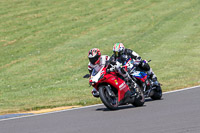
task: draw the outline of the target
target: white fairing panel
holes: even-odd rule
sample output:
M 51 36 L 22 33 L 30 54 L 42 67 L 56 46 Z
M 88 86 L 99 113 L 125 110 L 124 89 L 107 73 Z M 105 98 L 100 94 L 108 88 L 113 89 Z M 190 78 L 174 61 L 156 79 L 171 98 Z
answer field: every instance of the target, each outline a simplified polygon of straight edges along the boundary
M 97 72 L 94 68 L 91 75 L 91 79 L 93 83 L 94 82 L 97 83 L 101 75 L 102 71 L 104 67 L 103 67 L 98 71 Z

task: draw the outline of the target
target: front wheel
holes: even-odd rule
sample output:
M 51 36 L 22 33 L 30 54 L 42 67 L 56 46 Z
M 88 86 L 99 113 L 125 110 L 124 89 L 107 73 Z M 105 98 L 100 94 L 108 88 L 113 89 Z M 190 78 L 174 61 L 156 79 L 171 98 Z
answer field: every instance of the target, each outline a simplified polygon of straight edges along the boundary
M 133 103 L 132 104 L 136 107 L 143 106 L 145 102 L 145 97 L 143 91 L 140 87 L 137 86 L 136 89 L 137 95 Z
M 100 98 L 103 103 L 108 109 L 112 110 L 116 110 L 118 107 L 118 99 L 116 95 L 109 95 L 108 88 L 109 89 L 111 89 L 109 91 L 112 91 L 111 88 L 105 85 L 99 87 L 99 92 Z M 113 94 L 115 93 L 113 92 L 112 92 Z
M 150 97 L 154 100 L 160 100 L 162 96 L 162 90 L 160 86 L 157 86 L 155 90 L 154 88 L 154 92 L 153 96 Z

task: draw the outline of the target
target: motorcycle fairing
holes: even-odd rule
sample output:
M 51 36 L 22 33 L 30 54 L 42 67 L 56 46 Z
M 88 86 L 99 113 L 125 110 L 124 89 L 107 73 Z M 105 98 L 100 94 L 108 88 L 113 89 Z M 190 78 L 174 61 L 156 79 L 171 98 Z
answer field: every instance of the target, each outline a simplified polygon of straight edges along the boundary
M 115 88 L 117 89 L 118 93 L 118 101 L 120 104 L 120 100 L 121 102 L 124 98 L 126 93 L 130 91 L 129 87 L 125 82 L 125 81 L 120 78 L 114 73 L 110 73 L 110 74 L 105 75 L 105 79 L 106 78 L 110 80 L 105 80 L 105 82 L 109 84 Z
M 130 94 L 131 93 L 129 87 L 125 82 L 125 81 L 118 77 L 116 73 L 114 72 L 106 73 L 106 69 L 107 68 L 103 67 L 98 71 L 95 71 L 93 68 L 93 71 L 89 80 L 89 82 L 93 85 L 94 89 L 95 87 L 98 91 L 99 87 L 98 89 L 99 84 L 98 82 L 101 81 L 100 83 L 102 84 L 103 83 L 107 83 L 111 85 L 112 86 L 117 89 L 118 93 L 118 101 L 119 103 L 123 103 L 123 102 L 126 97 L 125 93 L 126 94 Z
M 144 72 L 138 71 L 132 74 L 132 75 L 143 82 L 145 82 L 147 78 L 147 74 Z

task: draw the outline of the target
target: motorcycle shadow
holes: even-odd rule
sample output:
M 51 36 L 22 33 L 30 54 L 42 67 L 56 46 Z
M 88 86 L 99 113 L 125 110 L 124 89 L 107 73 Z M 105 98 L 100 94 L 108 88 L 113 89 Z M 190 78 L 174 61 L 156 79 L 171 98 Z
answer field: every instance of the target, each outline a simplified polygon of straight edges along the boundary
M 122 105 L 117 108 L 119 109 L 113 110 L 109 110 L 109 109 L 105 107 L 101 108 L 97 108 L 96 111 L 118 111 L 127 109 L 136 108 L 141 108 L 147 106 L 145 105 L 144 105 L 140 107 L 136 107 L 130 104 L 128 105 Z
M 105 107 L 101 108 L 97 108 L 96 111 L 118 111 L 126 109 L 137 108 L 139 108 L 146 107 L 145 103 L 143 106 L 137 107 L 134 106 L 130 104 L 126 105 L 122 105 L 117 108 L 119 109 L 113 110 L 109 110 L 109 109 Z M 145 102 L 154 102 L 159 101 L 164 99 L 162 98 L 159 100 L 154 100 L 150 98 L 145 98 Z
M 162 98 L 158 100 L 154 100 L 150 98 L 145 98 L 145 102 L 152 102 L 156 101 L 165 100 Z

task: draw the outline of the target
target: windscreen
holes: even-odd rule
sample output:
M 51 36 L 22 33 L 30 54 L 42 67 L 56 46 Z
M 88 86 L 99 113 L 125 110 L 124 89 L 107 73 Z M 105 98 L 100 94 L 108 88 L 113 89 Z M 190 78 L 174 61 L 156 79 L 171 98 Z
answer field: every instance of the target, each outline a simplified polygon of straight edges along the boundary
M 94 76 L 98 73 L 103 66 L 99 66 L 95 67 L 92 71 L 92 74 L 90 75 Z

